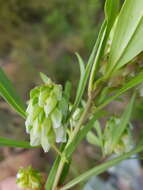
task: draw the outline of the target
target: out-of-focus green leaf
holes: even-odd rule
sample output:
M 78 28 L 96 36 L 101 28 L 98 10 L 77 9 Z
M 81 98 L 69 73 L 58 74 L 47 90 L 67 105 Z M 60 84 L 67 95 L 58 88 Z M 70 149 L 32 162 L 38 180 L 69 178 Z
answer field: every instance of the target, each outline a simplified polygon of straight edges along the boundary
M 86 139 L 90 144 L 100 146 L 100 140 L 99 139 L 93 132 L 89 131 L 86 137 Z
M 78 106 L 81 101 L 83 95 L 85 90 L 86 86 L 88 80 L 92 65 L 93 65 L 94 57 L 95 59 L 96 52 L 100 43 L 100 41 L 101 39 L 106 26 L 106 25 L 104 22 L 103 24 L 100 31 L 98 38 L 94 46 L 91 54 L 88 61 L 87 65 L 85 69 L 85 71 L 84 71 L 83 67 L 83 66 L 80 67 L 82 68 L 81 71 L 83 71 L 85 72 L 83 72 L 82 72 L 82 76 L 79 82 L 79 84 L 77 92 L 76 97 L 73 108 L 72 107 L 72 111 L 73 113 Z M 81 62 L 81 58 L 80 61 L 80 65 L 82 65 L 84 64 L 82 63 Z M 84 76 L 83 74 L 84 73 Z
M 143 72 L 140 72 L 139 74 L 129 81 L 123 85 L 123 87 L 116 91 L 115 95 L 108 97 L 106 99 L 102 104 L 98 106 L 97 110 L 100 110 L 101 109 L 110 103 L 110 102 L 114 100 L 121 95 L 130 89 L 136 86 L 142 82 L 143 82 Z
M 89 85 L 89 91 L 92 91 L 94 87 L 94 83 L 96 76 L 96 74 L 98 70 L 102 56 L 103 56 L 106 45 L 110 32 L 115 21 L 118 13 L 119 11 L 119 0 L 113 1 L 115 0 L 106 0 L 105 7 L 105 20 L 103 24 L 103 25 L 107 26 L 104 29 L 104 30 L 100 39 L 100 43 L 99 44 L 98 49 L 93 65 L 90 78 Z
M 106 0 L 105 7 L 105 15 L 107 22 L 107 27 L 111 29 L 115 21 L 117 15 L 118 15 L 120 4 L 120 0 Z
M 20 97 L 17 94 L 11 82 L 7 77 L 3 70 L 2 69 L 1 67 L 0 70 L 0 94 L 8 103 L 9 104 L 11 105 L 13 109 L 23 117 L 25 118 L 25 106 L 22 101 Z
M 11 139 L 5 138 L 0 137 L 0 146 L 14 147 L 19 148 L 35 148 L 37 147 L 30 146 L 30 143 L 25 141 L 19 141 Z
M 98 120 L 97 120 L 94 122 L 93 129 L 95 129 L 96 133 L 95 135 L 94 131 L 89 131 L 87 135 L 87 141 L 92 144 L 99 146 L 102 148 L 103 146 L 103 137 L 102 133 L 103 135 L 102 130 L 100 124 Z
M 135 99 L 135 94 L 134 94 L 131 99 L 130 103 L 129 103 L 120 119 L 120 121 L 118 125 L 116 126 L 115 127 L 113 131 L 112 146 L 111 144 L 112 148 L 110 149 L 114 149 L 114 145 L 115 147 L 116 145 L 119 141 L 121 136 L 125 130 L 129 123 L 131 115 L 132 112 Z
M 71 156 L 73 152 L 81 141 L 85 138 L 87 134 L 94 126 L 95 121 L 100 118 L 104 115 L 105 115 L 105 112 L 100 110 L 101 111 L 97 111 L 96 113 L 86 126 L 85 126 L 80 130 L 76 136 L 69 145 L 66 149 L 65 153 L 66 157 L 70 157 Z
M 116 70 L 120 68 L 130 61 L 141 52 L 143 51 L 143 37 L 142 39 L 143 33 L 143 29 L 142 31 L 143 25 L 143 1 L 141 0 L 125 0 L 125 2 L 122 8 L 118 18 L 113 39 L 111 46 L 111 49 L 109 57 L 109 61 L 107 67 L 107 73 L 109 74 Z
M 83 60 L 79 54 L 77 52 L 76 54 L 80 68 L 81 75 L 80 79 L 81 78 L 84 76 L 85 72 L 85 65 Z

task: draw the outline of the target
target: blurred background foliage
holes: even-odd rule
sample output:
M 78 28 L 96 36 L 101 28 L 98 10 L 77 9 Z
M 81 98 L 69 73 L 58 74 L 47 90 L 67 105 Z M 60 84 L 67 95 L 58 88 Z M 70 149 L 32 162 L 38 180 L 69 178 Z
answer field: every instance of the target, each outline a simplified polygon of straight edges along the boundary
M 13 79 L 17 88 L 18 88 L 21 94 L 25 97 L 25 93 L 39 80 L 38 72 L 42 71 L 56 81 L 63 84 L 66 80 L 70 80 L 73 84 L 74 90 L 77 83 L 79 73 L 77 61 L 74 52 L 78 52 L 86 59 L 90 52 L 96 40 L 98 30 L 103 17 L 103 12 L 104 0 L 79 0 L 81 1 L 73 0 L 23 0 L 25 1 L 17 0 L 8 0 L 10 1 L 0 0 L 0 7 L 0 63 L 9 71 L 11 66 L 14 71 L 13 63 L 17 67 L 15 77 Z
M 104 16 L 103 12 L 105 0 L 23 0 L 0 0 L 0 66 L 3 67 L 9 77 L 13 82 L 20 95 L 27 101 L 29 97 L 29 90 L 39 83 L 41 83 L 39 75 L 39 72 L 43 72 L 46 74 L 58 83 L 64 84 L 67 79 L 72 82 L 73 87 L 72 91 L 74 95 L 79 77 L 79 68 L 76 57 L 73 53 L 78 52 L 84 59 L 86 61 L 96 40 L 99 29 Z M 42 168 L 45 172 L 45 163 L 50 163 L 46 165 L 46 170 L 49 169 L 51 162 L 53 159 L 53 154 L 43 154 L 42 150 L 22 152 L 23 150 L 0 148 L 0 169 L 4 171 L 2 176 L 1 173 L 0 179 L 11 176 L 12 171 L 14 176 L 21 165 L 35 164 L 35 168 Z M 0 101 L 0 136 L 18 139 L 30 138 L 25 134 L 24 120 L 17 116 L 1 98 Z M 97 150 L 93 147 L 84 142 L 78 148 L 73 157 L 73 163 L 75 167 L 71 167 L 70 177 L 74 177 L 86 169 L 95 165 L 97 154 Z M 136 105 L 138 111 L 135 115 L 138 120 L 133 123 L 137 126 L 135 133 L 136 137 L 140 126 L 143 116 L 143 101 L 140 105 Z M 117 103 L 113 102 L 109 108 L 115 113 L 119 112 L 124 109 L 125 105 L 119 102 Z M 90 181 L 85 188 L 88 189 L 93 190 L 95 179 Z M 126 190 L 131 188 L 126 187 L 118 188 L 119 189 Z M 100 181 L 100 185 L 104 185 L 106 184 Z M 17 162 L 16 166 L 12 165 Z M 42 160 L 46 157 L 45 161 Z M 141 190 L 136 188 L 134 189 Z
M 79 78 L 79 68 L 76 57 L 73 53 L 78 52 L 86 61 L 96 40 L 99 28 L 104 15 L 103 14 L 104 0 L 41 0 L 0 0 L 0 65 L 14 84 L 17 90 L 24 100 L 28 100 L 29 96 L 29 90 L 41 82 L 39 76 L 39 72 L 43 72 L 46 74 L 58 83 L 64 84 L 66 80 L 72 81 L 73 88 L 72 92 L 74 94 Z M 25 131 L 24 120 L 17 116 L 17 114 L 11 110 L 8 104 L 1 98 L 0 101 L 0 136 L 12 138 L 19 140 L 29 138 Z M 6 156 L 5 155 L 5 148 L 0 149 L 0 159 L 5 161 L 10 157 L 6 150 Z M 5 167 L 6 167 L 5 171 L 8 172 L 8 167 L 6 162 Z M 27 160 L 22 155 L 21 160 Z M 15 150 L 12 149 L 12 155 Z M 48 158 L 52 154 L 48 154 Z M 80 157 L 79 152 L 77 157 Z M 6 160 L 2 158 L 6 157 Z

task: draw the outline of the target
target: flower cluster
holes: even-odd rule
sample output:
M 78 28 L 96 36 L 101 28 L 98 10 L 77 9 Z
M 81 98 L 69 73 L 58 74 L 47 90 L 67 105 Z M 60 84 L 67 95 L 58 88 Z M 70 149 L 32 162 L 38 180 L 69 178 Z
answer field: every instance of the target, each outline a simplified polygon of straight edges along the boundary
M 128 126 L 121 135 L 118 141 L 116 142 L 118 143 L 113 144 L 113 138 L 115 134 L 115 130 L 117 129 L 118 125 L 120 122 L 120 118 L 114 117 L 112 117 L 107 121 L 106 126 L 104 132 L 104 151 L 105 155 L 107 155 L 113 153 L 120 155 L 121 154 L 130 150 L 132 147 L 133 141 L 132 143 L 131 133 L 130 128 L 131 130 L 131 124 L 128 124 Z
M 30 142 L 31 146 L 35 146 L 42 145 L 43 148 L 46 153 L 49 149 L 52 144 L 66 141 L 66 133 L 64 128 L 62 124 L 62 112 L 60 108 L 60 103 L 62 99 L 62 89 L 61 85 L 54 84 L 53 82 L 44 75 L 42 73 L 42 79 L 44 80 L 44 84 L 35 88 L 31 90 L 30 94 L 30 98 L 26 112 L 27 114 L 27 118 L 25 123 L 26 127 L 26 131 L 30 134 Z
M 97 119 L 94 123 L 94 125 L 93 127 L 94 131 L 92 131 L 88 132 L 87 137 L 87 141 L 91 144 L 95 145 L 101 148 L 102 154 L 105 156 L 113 154 L 117 154 L 119 155 L 125 152 L 128 152 L 133 147 L 133 143 L 131 133 L 131 124 L 127 124 L 127 126 L 125 130 L 120 133 L 116 130 L 118 130 L 118 127 L 121 121 L 121 119 L 116 117 L 111 117 L 107 122 L 104 129 L 102 129 L 102 128 L 99 121 Z M 93 132 L 96 131 L 96 133 Z
M 42 175 L 36 170 L 35 170 L 30 166 L 26 167 L 28 168 L 20 168 L 17 174 L 17 178 L 16 181 L 17 185 L 21 188 L 25 188 L 32 189 L 36 190 L 41 189 L 43 181 Z

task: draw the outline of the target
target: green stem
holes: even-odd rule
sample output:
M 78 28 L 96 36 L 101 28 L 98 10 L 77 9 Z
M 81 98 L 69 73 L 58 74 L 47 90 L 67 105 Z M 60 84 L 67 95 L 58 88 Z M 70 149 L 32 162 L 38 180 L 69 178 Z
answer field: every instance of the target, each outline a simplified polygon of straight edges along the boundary
M 111 167 L 126 159 L 135 154 L 142 151 L 143 149 L 143 145 L 139 146 L 138 146 L 134 149 L 129 152 L 126 153 L 122 155 L 108 161 L 87 171 L 81 175 L 76 178 L 72 180 L 68 183 L 59 189 L 61 190 L 65 190 L 69 189 L 79 183 L 88 179 L 92 176 L 98 175 L 105 171 Z
M 92 104 L 92 100 L 90 97 L 87 102 L 86 107 L 78 123 L 73 132 L 71 137 L 70 138 L 67 147 L 69 145 L 77 134 L 81 127 L 87 119 L 89 114 L 90 109 Z
M 63 161 L 61 157 L 61 160 L 59 164 L 58 169 L 56 174 L 54 183 L 52 189 L 52 190 L 56 190 L 57 188 L 58 182 L 59 184 L 60 177 L 64 167 L 64 165 L 66 161 L 64 159 Z
M 74 130 L 72 135 L 67 144 L 63 152 L 64 155 L 64 153 L 66 150 L 66 149 L 72 141 L 77 134 L 80 129 L 82 125 L 86 120 L 88 117 L 89 112 L 92 104 L 92 100 L 93 99 L 89 98 L 86 105 L 85 109 L 77 125 Z M 56 174 L 55 179 L 52 190 L 56 190 L 57 187 L 59 182 L 62 171 L 63 171 L 64 165 L 66 161 L 64 158 L 63 160 L 61 156 L 61 161 L 60 161 L 58 169 Z

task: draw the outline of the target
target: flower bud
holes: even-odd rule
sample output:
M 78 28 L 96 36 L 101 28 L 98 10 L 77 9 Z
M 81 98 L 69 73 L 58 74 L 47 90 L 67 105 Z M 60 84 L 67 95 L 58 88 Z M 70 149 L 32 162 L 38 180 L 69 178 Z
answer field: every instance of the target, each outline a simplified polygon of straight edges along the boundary
M 77 108 L 72 115 L 72 117 L 70 119 L 70 124 L 71 128 L 77 127 L 76 126 L 76 125 L 78 122 L 83 111 L 83 109 L 81 108 Z M 74 106 L 70 105 L 70 110 L 72 110 L 72 107 Z
M 62 123 L 63 118 L 62 111 L 59 106 L 60 103 L 62 99 L 62 89 L 61 85 L 54 84 L 53 82 L 44 75 L 42 73 L 42 79 L 44 80 L 45 84 L 42 85 L 35 88 L 31 90 L 29 103 L 26 111 L 27 115 L 26 122 L 25 121 L 26 128 L 26 132 L 30 134 L 30 142 L 31 146 L 35 146 L 42 145 L 43 148 L 46 153 L 50 148 L 50 146 L 56 142 L 58 143 L 67 141 L 66 140 L 66 133 Z
M 108 154 L 114 153 L 119 155 L 130 150 L 132 147 L 133 142 L 132 144 L 132 142 L 130 129 L 130 125 L 128 124 L 129 125 L 122 134 L 120 138 L 117 143 L 113 145 L 113 137 L 115 133 L 114 132 L 118 126 L 118 125 L 120 121 L 120 119 L 115 117 L 113 117 L 107 122 L 104 132 L 104 154 L 106 155 L 110 155 Z
M 16 182 L 19 187 L 21 188 L 25 188 L 37 190 L 41 189 L 43 181 L 42 176 L 37 170 L 35 170 L 30 166 L 26 168 L 20 168 L 17 174 L 17 178 Z

